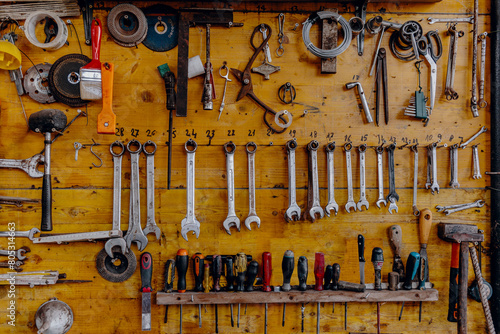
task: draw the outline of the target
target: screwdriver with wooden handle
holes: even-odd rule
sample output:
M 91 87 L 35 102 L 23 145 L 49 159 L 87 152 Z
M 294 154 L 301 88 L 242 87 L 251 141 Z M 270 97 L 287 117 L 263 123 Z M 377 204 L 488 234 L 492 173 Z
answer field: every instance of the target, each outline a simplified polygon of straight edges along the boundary
M 168 259 L 165 264 L 164 281 L 165 281 L 164 286 L 164 292 L 169 293 L 173 291 L 173 284 L 175 277 L 175 260 L 173 259 Z M 165 310 L 164 323 L 167 323 L 168 317 L 168 305 L 167 303 Z
M 293 273 L 294 267 L 294 255 L 293 251 L 289 250 L 287 250 L 284 254 L 282 262 L 283 283 L 282 287 L 282 291 L 286 292 L 291 290 L 291 288 L 290 281 Z M 286 309 L 286 303 L 283 303 L 283 310 L 282 327 L 286 326 L 285 325 Z
M 176 256 L 176 265 L 178 277 L 177 289 L 179 293 L 186 293 L 186 273 L 188 268 L 189 258 L 187 250 L 183 249 L 179 249 Z M 182 316 L 183 306 L 184 305 L 180 304 L 180 315 L 179 328 L 180 334 L 182 334 Z
M 391 248 L 393 249 L 394 255 L 392 270 L 393 272 L 397 272 L 399 275 L 399 281 L 403 281 L 405 277 L 404 269 L 404 265 L 402 261 L 401 255 L 402 243 L 402 228 L 398 225 L 392 225 L 389 229 L 389 240 Z
M 315 255 L 314 273 L 315 277 L 315 285 L 314 289 L 317 291 L 322 291 L 323 289 L 323 281 L 325 269 L 324 254 L 325 253 L 320 252 L 316 252 Z M 317 302 L 317 323 L 316 332 L 319 334 L 320 332 L 320 302 Z
M 272 273 L 272 257 L 270 252 L 264 252 L 262 255 L 262 291 L 264 292 L 268 292 L 272 291 L 272 289 L 270 285 Z M 267 334 L 268 311 L 268 304 L 266 301 L 265 306 L 265 329 L 264 333 Z
M 299 291 L 306 291 L 307 287 L 308 267 L 308 261 L 306 257 L 301 255 L 298 259 L 297 266 L 297 271 L 299 283 L 298 287 Z M 301 310 L 301 331 L 304 332 L 304 322 L 305 314 L 304 316 L 305 307 L 304 303 L 302 303 Z
M 429 278 L 429 270 L 427 252 L 427 246 L 431 228 L 432 226 L 432 213 L 429 209 L 425 208 L 421 212 L 419 219 L 419 234 L 421 247 L 419 252 L 420 256 L 419 284 L 419 290 L 426 290 L 425 283 Z M 422 304 L 421 300 L 419 307 L 419 322 L 421 322 Z
M 196 253 L 192 258 L 193 272 L 195 279 L 195 286 L 194 291 L 198 292 L 202 292 L 203 290 L 203 278 L 204 260 L 204 256 L 200 253 Z M 201 304 L 198 304 L 199 318 L 199 328 L 203 327 L 202 326 L 201 308 Z

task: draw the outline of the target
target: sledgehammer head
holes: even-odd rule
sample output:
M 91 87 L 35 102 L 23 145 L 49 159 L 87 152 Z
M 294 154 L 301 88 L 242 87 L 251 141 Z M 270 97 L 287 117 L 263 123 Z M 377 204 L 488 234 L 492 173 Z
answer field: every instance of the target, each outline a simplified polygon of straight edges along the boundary
M 484 234 L 478 233 L 478 229 L 477 225 L 467 224 L 438 223 L 438 234 L 439 238 L 445 241 L 450 242 L 480 242 L 484 241 Z
M 34 113 L 30 115 L 28 123 L 31 130 L 35 132 L 44 133 L 51 132 L 49 133 L 60 131 L 64 129 L 66 125 L 67 121 L 67 117 L 61 110 L 55 109 L 45 109 Z

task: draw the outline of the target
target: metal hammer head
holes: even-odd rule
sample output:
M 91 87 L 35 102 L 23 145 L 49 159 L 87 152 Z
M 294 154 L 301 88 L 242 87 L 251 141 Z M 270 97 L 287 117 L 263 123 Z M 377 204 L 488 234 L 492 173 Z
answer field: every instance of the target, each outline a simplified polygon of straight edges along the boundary
M 467 224 L 440 223 L 438 225 L 438 234 L 439 238 L 445 241 L 452 242 L 480 242 L 484 241 L 484 234 L 478 233 L 478 229 L 477 225 Z
M 50 133 L 59 131 L 63 130 L 66 126 L 67 122 L 67 118 L 65 114 L 60 110 L 56 109 L 45 109 L 34 113 L 30 115 L 28 123 L 29 123 L 29 127 L 32 131 L 42 133 Z

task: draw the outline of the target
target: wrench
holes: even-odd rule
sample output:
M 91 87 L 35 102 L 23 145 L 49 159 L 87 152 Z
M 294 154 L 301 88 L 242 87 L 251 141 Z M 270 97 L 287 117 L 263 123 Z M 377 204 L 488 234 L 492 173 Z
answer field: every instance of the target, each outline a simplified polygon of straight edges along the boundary
M 443 212 L 444 210 L 458 208 L 469 204 L 476 203 L 474 202 L 471 203 L 461 204 L 452 205 L 448 206 L 442 206 L 438 205 L 435 207 L 437 210 L 437 212 Z
M 463 31 L 457 31 L 456 26 L 452 25 L 448 30 L 450 37 L 450 45 L 448 61 L 447 70 L 446 82 L 445 89 L 445 95 L 447 100 L 454 100 L 458 99 L 459 95 L 454 89 L 454 81 L 456 64 L 456 60 L 458 48 L 458 38 L 464 35 Z
M 41 154 L 36 154 L 29 158 L 23 160 L 5 159 L 0 159 L 0 168 L 13 168 L 20 169 L 27 173 L 30 177 L 35 178 L 39 178 L 43 177 L 44 173 L 38 170 L 38 165 L 43 164 L 45 160 L 44 156 Z
M 187 212 L 186 217 L 182 220 L 181 225 L 181 234 L 184 239 L 188 242 L 187 233 L 192 231 L 198 239 L 200 231 L 200 223 L 196 220 L 195 215 L 195 152 L 197 148 L 197 144 L 194 140 L 190 139 L 185 143 L 185 149 L 187 153 L 187 163 L 186 167 L 187 175 Z
M 468 144 L 478 137 L 480 135 L 488 130 L 484 125 L 480 130 L 465 142 L 461 144 L 460 143 L 460 147 L 463 149 L 466 148 Z
M 450 146 L 450 162 L 451 180 L 449 184 L 451 188 L 455 189 L 460 187 L 460 185 L 458 182 L 458 144 L 455 144 Z
M 432 195 L 436 192 L 439 193 L 439 185 L 437 181 L 437 165 L 436 154 L 437 142 L 433 143 L 428 146 L 430 148 L 432 157 L 432 183 L 430 187 Z
M 317 158 L 317 151 L 319 144 L 316 140 L 312 140 L 307 146 L 307 150 L 309 151 L 308 188 L 308 211 L 311 221 L 315 222 L 316 218 L 320 219 L 324 217 L 324 213 L 323 209 L 320 204 L 319 183 L 318 171 Z
M 472 82 L 471 93 L 470 106 L 473 117 L 479 117 L 477 102 L 478 102 L 476 94 L 477 78 L 477 52 L 478 30 L 479 30 L 478 25 L 478 11 L 479 13 L 478 4 L 479 0 L 474 0 L 474 8 L 473 31 L 472 29 L 473 34 L 472 38 L 473 42 L 473 55 L 471 67 L 472 67 Z
M 230 228 L 235 226 L 239 232 L 241 228 L 240 225 L 240 219 L 236 216 L 235 209 L 235 200 L 234 177 L 234 155 L 236 147 L 234 143 L 231 141 L 224 144 L 224 149 L 226 157 L 226 165 L 228 197 L 228 214 L 226 218 L 223 223 L 223 226 L 228 234 L 231 235 Z
M 141 252 L 146 248 L 148 241 L 147 237 L 144 234 L 141 227 L 140 200 L 139 164 L 139 156 L 142 150 L 142 146 L 140 142 L 134 139 L 127 143 L 127 150 L 129 151 L 131 159 L 130 190 L 130 201 L 129 224 L 129 231 L 124 238 L 127 244 L 127 248 L 130 248 L 132 241 L 136 243 L 138 248 Z M 137 150 L 132 149 L 133 146 L 138 146 Z
M 480 172 L 480 167 L 478 153 L 478 147 L 477 149 L 478 144 L 472 146 L 473 158 L 473 179 L 478 179 L 482 178 L 482 176 Z
M 33 228 L 28 231 L 4 231 L 0 232 L 0 237 L 23 237 L 27 238 L 32 241 L 34 240 L 34 235 L 40 233 L 40 230 L 37 228 Z
M 484 96 L 485 74 L 485 70 L 486 48 L 486 43 L 487 32 L 483 32 L 485 33 L 480 34 L 478 38 L 479 38 L 479 42 L 481 42 L 481 50 L 480 71 L 479 92 L 479 96 L 478 105 L 480 108 L 484 108 L 489 104 L 485 101 Z
M 270 49 L 268 44 L 267 41 L 263 48 L 263 50 L 266 59 L 265 62 L 270 63 L 272 62 Z M 260 29 L 259 29 L 263 36 L 262 35 L 264 41 L 265 40 L 267 39 L 267 28 L 263 25 L 261 25 Z
M 387 202 L 390 202 L 388 210 L 391 215 L 394 209 L 398 213 L 398 208 L 395 202 L 399 201 L 399 196 L 396 192 L 395 179 L 394 156 L 394 153 L 396 146 L 393 142 L 386 149 L 388 153 L 389 169 L 389 193 L 387 197 Z
M 448 215 L 455 212 L 461 211 L 466 209 L 475 208 L 479 208 L 484 206 L 485 205 L 485 201 L 481 200 L 477 200 L 477 201 L 462 206 L 457 208 L 444 210 L 444 212 L 447 216 Z
M 357 209 L 362 212 L 362 208 L 364 205 L 367 211 L 369 208 L 369 204 L 367 200 L 366 199 L 366 195 L 365 174 L 365 153 L 367 148 L 367 144 L 363 144 L 358 147 L 360 162 L 360 199 L 357 204 Z
M 432 170 L 432 151 L 431 147 L 428 146 L 427 149 L 427 169 L 426 167 L 427 173 L 427 179 L 425 184 L 425 188 L 428 189 L 429 189 L 432 183 L 432 178 L 431 174 Z
M 20 272 L 24 270 L 20 267 L 25 263 L 22 261 L 2 261 L 4 262 L 0 262 L 0 268 L 9 268 L 16 271 L 16 272 Z M 15 263 L 12 263 L 13 262 Z
M 297 147 L 297 143 L 295 139 L 287 141 L 286 146 L 288 154 L 288 179 L 289 181 L 288 190 L 289 206 L 285 213 L 285 219 L 287 222 L 294 221 L 298 221 L 301 216 L 301 210 L 296 201 L 296 188 L 295 165 L 295 150 Z
M 417 199 L 418 179 L 418 145 L 416 144 L 410 147 L 411 149 L 414 153 L 414 171 L 413 182 L 414 180 L 413 189 L 413 202 L 412 206 L 414 216 L 419 216 L 420 212 L 417 207 Z
M 249 189 L 249 212 L 248 216 L 245 221 L 245 225 L 249 231 L 251 229 L 251 223 L 257 223 L 257 227 L 260 228 L 260 218 L 256 215 L 255 186 L 255 153 L 257 149 L 257 145 L 253 142 L 246 143 L 246 148 L 248 159 L 248 167 Z
M 336 147 L 334 142 L 326 144 L 325 149 L 327 156 L 327 163 L 328 185 L 328 196 L 329 200 L 324 210 L 325 214 L 330 217 L 331 210 L 335 210 L 335 216 L 338 213 L 339 207 L 335 200 L 334 189 L 334 151 Z
M 148 140 L 143 146 L 142 149 L 146 156 L 147 176 L 147 221 L 146 226 L 143 230 L 144 235 L 147 235 L 151 233 L 155 234 L 157 240 L 159 240 L 161 235 L 161 230 L 157 225 L 155 221 L 155 198 L 154 165 L 154 155 L 158 146 L 152 141 Z M 149 151 L 145 148 L 149 146 L 153 146 L 153 150 Z
M 29 253 L 29 247 L 28 249 L 22 248 L 15 250 L 12 251 L 8 250 L 0 250 L 0 256 L 14 256 L 19 260 L 21 261 L 26 259 L 27 258 L 25 255 L 28 251 Z
M 383 193 L 384 191 L 383 169 L 383 154 L 384 150 L 383 148 L 383 144 L 375 148 L 377 154 L 377 158 L 378 184 L 378 199 L 376 203 L 376 204 L 379 209 L 381 208 L 381 204 L 384 204 L 384 206 L 387 206 L 387 201 L 386 201 Z
M 344 144 L 344 149 L 346 156 L 347 181 L 348 187 L 348 201 L 345 206 L 347 213 L 350 213 L 350 209 L 354 209 L 355 212 L 356 210 L 356 203 L 354 202 L 353 195 L 353 188 L 352 173 L 351 158 L 351 154 L 350 152 L 352 148 L 352 144 L 349 142 Z
M 466 22 L 472 24 L 474 23 L 474 17 L 472 16 L 465 18 L 437 18 L 429 17 L 427 18 L 428 22 L 428 24 L 441 23 L 451 23 Z

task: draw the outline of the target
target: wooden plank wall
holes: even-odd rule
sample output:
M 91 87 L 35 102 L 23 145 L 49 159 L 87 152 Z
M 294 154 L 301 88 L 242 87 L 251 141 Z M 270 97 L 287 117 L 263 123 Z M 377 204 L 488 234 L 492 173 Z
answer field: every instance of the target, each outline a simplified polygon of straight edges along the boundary
M 205 254 L 249 253 L 260 262 L 262 252 L 269 251 L 273 254 L 273 286 L 282 284 L 281 261 L 284 251 L 289 249 L 309 259 L 309 284 L 313 281 L 314 252 L 324 252 L 327 263 L 341 263 L 341 280 L 357 282 L 359 278 L 355 237 L 360 233 L 366 237 L 366 282 L 373 282 L 373 269 L 369 261 L 372 248 L 378 246 L 384 249 L 385 261 L 382 271 L 385 278 L 392 267 L 392 254 L 386 231 L 393 224 L 401 225 L 403 232 L 403 258 L 419 250 L 418 219 L 412 214 L 413 156 L 408 147 L 396 150 L 396 179 L 399 213 L 391 214 L 375 206 L 377 191 L 375 148 L 383 139 L 401 146 L 407 143 L 419 143 L 418 207 L 433 209 L 434 221 L 428 248 L 431 280 L 439 292 L 439 301 L 423 303 L 422 322 L 418 322 L 418 303 L 406 303 L 403 318 L 398 322 L 400 303 L 382 303 L 381 308 L 381 331 L 388 333 L 454 333 L 456 324 L 447 322 L 448 286 L 451 245 L 438 239 L 436 222 L 473 223 L 486 232 L 485 246 L 489 248 L 489 178 L 483 174 L 489 169 L 490 140 L 487 132 L 477 140 L 483 179 L 472 180 L 472 151 L 470 146 L 459 152 L 459 190 L 449 189 L 449 150 L 441 147 L 437 153 L 440 193 L 433 195 L 424 188 L 426 177 L 426 145 L 439 139 L 443 143 L 452 144 L 468 138 L 483 126 L 489 127 L 488 108 L 480 110 L 479 118 L 472 118 L 469 106 L 471 83 L 472 41 L 471 25 L 459 24 L 466 36 L 459 40 L 455 85 L 460 96 L 458 100 L 446 101 L 444 91 L 449 43 L 445 24 L 427 25 L 426 17 L 471 16 L 474 1 L 444 0 L 438 3 L 418 4 L 369 3 L 368 18 L 381 13 L 385 19 L 402 23 L 411 19 L 419 21 L 425 31 L 438 28 L 443 44 L 443 56 L 438 62 L 436 107 L 427 126 L 402 114 L 418 84 L 414 64 L 400 61 L 388 53 L 390 120 L 388 125 L 365 124 L 359 110 L 355 93 L 344 88 L 345 83 L 358 79 L 363 85 L 374 114 L 374 78 L 368 75 L 377 39 L 368 35 L 365 40 L 365 56 L 358 57 L 355 42 L 337 60 L 337 75 L 320 75 L 320 59 L 309 53 L 302 42 L 301 29 L 293 30 L 295 23 L 303 24 L 310 13 L 326 8 L 336 8 L 347 19 L 353 16 L 353 4 L 319 3 L 241 3 L 235 6 L 234 21 L 245 23 L 241 28 L 211 28 L 211 52 L 217 96 L 213 111 L 204 111 L 200 102 L 203 78 L 189 79 L 188 117 L 174 119 L 172 190 L 166 190 L 168 125 L 164 85 L 155 67 L 167 63 L 177 73 L 177 49 L 164 53 L 155 53 L 141 45 L 136 48 L 123 48 L 114 43 L 105 28 L 107 13 L 114 3 L 97 2 L 95 14 L 104 24 L 101 60 L 115 62 L 115 75 L 113 108 L 117 116 L 117 135 L 96 134 L 96 118 L 101 109 L 100 101 L 88 105 L 88 119 L 80 118 L 53 145 L 52 164 L 54 233 L 105 230 L 112 226 L 112 161 L 108 145 L 114 141 L 152 140 L 159 144 L 155 159 L 156 219 L 163 233 L 159 242 L 151 238 L 147 248 L 154 258 L 153 289 L 163 290 L 163 264 L 181 248 Z M 7 288 L 1 288 L 1 332 L 32 333 L 36 308 L 52 296 L 69 303 L 74 313 L 73 333 L 137 333 L 141 325 L 140 276 L 138 271 L 125 283 L 111 283 L 102 279 L 95 269 L 95 257 L 104 244 L 34 245 L 27 240 L 18 238 L 17 245 L 32 248 L 23 270 L 58 270 L 67 274 L 68 279 L 91 279 L 92 283 L 16 289 L 16 328 L 6 325 Z M 295 137 L 299 145 L 296 153 L 298 202 L 303 209 L 306 203 L 307 169 L 306 143 L 315 138 L 321 145 L 318 156 L 322 206 L 327 204 L 326 156 L 322 147 L 335 140 L 335 197 L 341 208 L 339 215 L 312 223 L 308 221 L 286 223 L 283 218 L 287 205 L 287 161 L 284 143 Z M 273 30 L 270 42 L 273 64 L 282 68 L 267 81 L 257 74 L 252 75 L 255 94 L 276 110 L 288 109 L 295 117 L 291 126 L 284 134 L 270 134 L 262 120 L 263 110 L 248 98 L 235 102 L 241 86 L 231 74 L 222 119 L 217 120 L 223 85 L 218 69 L 226 60 L 229 67 L 243 70 L 253 51 L 249 41 L 253 28 L 261 23 L 268 23 Z M 20 159 L 29 157 L 43 149 L 43 136 L 28 131 L 16 91 L 6 71 L 1 71 L 0 158 Z M 348 139 L 355 146 L 365 143 L 371 147 L 366 155 L 368 211 L 347 214 L 343 207 L 347 200 L 345 156 L 341 148 Z M 376 305 L 349 303 L 346 331 L 342 305 L 321 304 L 321 332 L 376 332 Z M 201 224 L 200 238 L 190 237 L 187 243 L 179 234 L 186 209 L 185 140 L 195 139 L 199 146 L 196 152 L 196 215 Z M 227 208 L 225 159 L 222 145 L 231 139 L 237 146 L 235 156 L 236 211 L 242 222 L 242 231 L 227 235 L 222 226 Z M 247 160 L 244 145 L 251 140 L 259 145 L 256 156 L 257 212 L 262 222 L 260 229 L 245 230 L 243 223 L 248 211 Z M 41 179 L 32 179 L 20 171 L 1 169 L 0 174 L 1 195 L 41 198 Z M 230 327 L 229 306 L 219 306 L 219 331 L 224 332 L 262 333 L 264 329 L 264 304 L 248 305 L 239 329 Z M 70 34 L 68 47 L 46 52 L 31 46 L 20 29 L 18 46 L 34 63 L 51 62 L 66 54 L 80 52 L 75 32 Z M 3 206 L 0 215 L 2 222 L 14 221 L 20 231 L 40 226 L 40 205 L 26 205 L 21 208 Z M 281 327 L 282 305 L 269 306 L 269 332 L 300 332 L 300 305 L 288 304 L 285 328 Z M 183 328 L 186 333 L 215 332 L 213 305 L 203 311 L 203 327 L 198 329 L 198 312 L 196 307 L 184 307 Z M 177 332 L 179 328 L 179 308 L 170 306 L 168 324 L 162 323 L 165 307 L 153 305 L 152 311 L 153 332 Z M 434 206 L 470 202 L 478 199 L 486 200 L 485 207 L 448 216 L 435 212 Z M 486 329 L 481 304 L 469 299 L 468 328 L 471 333 L 485 333 Z M 190 28 L 190 56 L 199 55 L 205 61 L 205 28 Z M 128 220 L 129 155 L 123 161 L 122 223 L 125 227 Z M 22 96 L 27 115 L 48 107 L 62 109 L 71 120 L 77 110 L 58 103 L 46 107 Z M 102 168 L 94 168 L 91 162 L 98 163 L 87 147 L 80 151 L 78 161 L 74 159 L 73 142 L 91 144 L 93 139 L 101 145 L 94 149 L 104 162 Z M 290 81 L 297 90 L 296 104 L 284 105 L 277 98 L 278 87 Z M 278 18 L 280 11 L 285 13 L 284 56 L 276 58 Z M 480 0 L 480 32 L 489 31 L 489 1 Z M 305 332 L 314 332 L 316 324 L 315 305 L 306 305 Z M 143 221 L 145 225 L 145 157 L 141 156 L 140 168 Z M 84 35 L 81 16 L 72 19 L 81 43 Z M 424 90 L 428 96 L 429 70 L 425 64 L 421 69 Z M 211 7 L 212 3 L 180 3 L 170 3 L 173 7 L 188 6 Z M 355 201 L 359 199 L 359 170 L 354 168 Z M 489 258 L 483 255 L 483 275 L 489 280 Z M 319 42 L 318 27 L 313 27 L 310 40 Z M 25 71 L 32 63 L 23 55 L 22 67 Z M 188 271 L 188 289 L 193 287 L 193 276 Z M 358 154 L 353 151 L 353 166 L 358 166 Z M 385 34 L 382 46 L 388 48 L 389 34 Z M 83 45 L 83 53 L 90 56 L 90 47 Z M 299 283 L 294 272 L 292 284 Z M 486 96 L 490 93 L 487 75 Z M 264 59 L 260 54 L 254 65 Z

